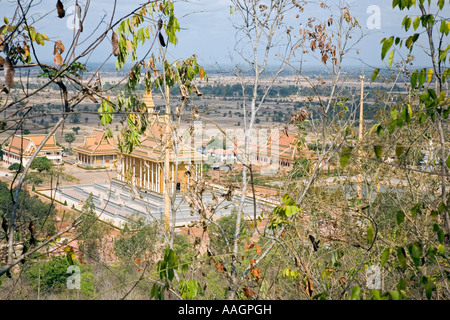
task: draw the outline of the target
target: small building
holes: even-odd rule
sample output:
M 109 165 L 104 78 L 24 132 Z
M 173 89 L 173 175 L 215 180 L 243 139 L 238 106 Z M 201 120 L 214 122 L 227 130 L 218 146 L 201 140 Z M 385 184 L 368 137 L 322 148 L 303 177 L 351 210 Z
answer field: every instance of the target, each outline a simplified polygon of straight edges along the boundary
M 45 140 L 46 134 L 40 135 L 28 135 L 24 136 L 18 135 L 13 136 L 9 145 L 3 149 L 3 164 L 7 167 L 15 163 L 20 163 L 22 158 L 22 164 L 26 166 L 38 147 Z M 54 163 L 52 164 L 59 165 L 63 164 L 62 159 L 62 148 L 56 145 L 56 140 L 53 134 L 44 145 L 36 157 L 46 157 Z
M 117 152 L 115 146 L 114 139 L 106 136 L 106 131 L 98 129 L 94 129 L 90 136 L 85 136 L 82 144 L 72 149 L 76 153 L 77 159 L 77 164 L 82 167 L 104 167 L 111 168 L 113 167 L 113 163 L 117 156 Z

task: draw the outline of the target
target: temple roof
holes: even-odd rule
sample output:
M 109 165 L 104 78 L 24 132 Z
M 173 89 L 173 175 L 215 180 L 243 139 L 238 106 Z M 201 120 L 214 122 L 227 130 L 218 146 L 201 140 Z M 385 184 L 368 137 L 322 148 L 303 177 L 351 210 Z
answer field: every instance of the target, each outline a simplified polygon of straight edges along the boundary
M 146 105 L 149 114 L 149 125 L 144 135 L 140 140 L 140 146 L 135 146 L 130 156 L 144 159 L 156 162 L 163 162 L 165 158 L 165 138 L 167 127 L 165 116 L 158 115 L 154 114 L 154 104 L 151 92 L 146 92 L 143 97 L 143 101 Z M 181 143 L 180 150 L 178 157 L 178 162 L 189 161 L 200 161 L 205 158 L 203 155 L 197 152 L 189 145 L 191 142 L 186 143 Z M 175 162 L 177 158 L 175 153 L 172 149 L 170 152 L 170 161 Z
M 24 156 L 31 156 L 39 145 L 42 143 L 46 136 L 45 134 L 41 135 L 28 135 L 26 136 L 14 135 L 9 146 L 4 148 L 7 151 L 12 152 L 17 154 L 21 154 Z M 41 150 L 41 151 L 52 150 L 63 150 L 56 145 L 55 135 L 52 135 L 47 141 Z
M 106 137 L 105 131 L 98 129 L 94 129 L 90 136 L 85 136 L 82 145 L 76 146 L 73 150 L 80 153 L 84 154 L 93 155 L 112 155 L 116 154 L 115 143 L 113 138 Z

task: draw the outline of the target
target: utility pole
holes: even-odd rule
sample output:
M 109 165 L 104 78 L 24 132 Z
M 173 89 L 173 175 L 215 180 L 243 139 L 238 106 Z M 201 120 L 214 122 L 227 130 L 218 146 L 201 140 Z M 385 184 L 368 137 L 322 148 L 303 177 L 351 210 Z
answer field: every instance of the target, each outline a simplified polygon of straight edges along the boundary
M 364 72 L 363 70 L 363 75 L 360 76 L 361 84 L 361 91 L 360 106 L 359 127 L 359 133 L 358 137 L 359 145 L 359 149 L 358 153 L 360 156 L 361 152 L 361 145 L 363 138 L 363 124 L 364 114 L 363 116 L 364 110 L 364 83 L 365 75 L 364 77 Z M 360 172 L 357 177 L 357 187 L 356 192 L 358 200 L 359 199 L 361 199 L 362 195 L 362 176 L 361 172 Z

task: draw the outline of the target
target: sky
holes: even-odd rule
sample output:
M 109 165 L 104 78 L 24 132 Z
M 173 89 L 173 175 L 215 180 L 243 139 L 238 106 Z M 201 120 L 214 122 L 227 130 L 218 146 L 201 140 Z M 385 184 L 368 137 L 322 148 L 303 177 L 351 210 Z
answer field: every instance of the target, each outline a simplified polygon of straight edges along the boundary
M 181 30 L 177 47 L 169 47 L 169 53 L 174 60 L 188 57 L 195 53 L 198 57 L 201 64 L 211 68 L 218 65 L 225 66 L 233 64 L 230 55 L 237 61 L 234 50 L 236 30 L 232 22 L 236 15 L 230 15 L 230 0 L 190 0 L 186 2 L 180 2 L 175 4 L 175 14 L 179 17 Z M 401 29 L 401 22 L 406 13 L 392 8 L 392 0 L 349 0 L 345 2 L 349 7 L 351 13 L 360 23 L 364 36 L 362 40 L 349 55 L 344 66 L 353 67 L 377 67 L 386 65 L 381 59 L 381 39 L 392 35 L 405 36 L 405 32 Z M 30 11 L 37 16 L 47 14 L 44 18 L 36 23 L 36 28 L 41 32 L 46 34 L 54 41 L 61 39 L 71 39 L 73 32 L 70 28 L 73 15 L 75 0 L 63 0 L 67 15 L 62 19 L 57 18 L 55 6 L 56 0 L 35 1 L 36 5 Z M 113 0 L 92 0 L 90 9 L 84 29 L 83 36 L 93 31 L 103 16 L 107 19 L 112 15 Z M 328 18 L 324 10 L 319 10 L 317 2 L 311 1 L 298 19 L 293 19 L 289 21 L 296 29 L 300 23 L 305 23 L 308 17 L 315 17 L 323 20 Z M 135 0 L 118 0 L 115 18 L 123 16 L 143 1 Z M 91 62 L 99 62 L 109 55 L 111 47 L 109 42 L 103 45 L 89 58 Z M 12 16 L 16 1 L 8 0 L 0 0 L 0 16 Z M 48 59 L 52 60 L 53 45 L 39 48 L 39 53 Z M 427 65 L 427 57 L 419 49 L 415 52 L 417 65 Z M 303 58 L 305 65 L 316 66 L 321 65 L 316 59 L 308 58 Z M 450 17 L 450 6 L 447 5 L 446 11 L 440 14 L 445 17 Z M 344 1 L 337 0 L 325 1 L 331 5 L 334 11 L 336 3 Z M 276 63 L 274 52 L 271 62 Z M 85 0 L 79 1 L 83 9 Z

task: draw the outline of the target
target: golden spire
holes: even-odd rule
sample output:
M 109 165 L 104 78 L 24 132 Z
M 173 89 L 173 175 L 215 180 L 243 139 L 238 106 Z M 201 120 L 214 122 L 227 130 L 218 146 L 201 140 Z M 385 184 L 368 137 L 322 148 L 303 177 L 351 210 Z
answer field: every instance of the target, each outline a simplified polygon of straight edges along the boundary
M 144 93 L 143 97 L 143 101 L 145 104 L 147 108 L 148 113 L 152 113 L 154 112 L 154 108 L 155 106 L 153 100 L 151 91 L 150 90 L 145 93 Z

